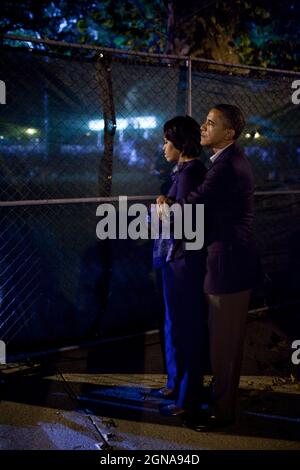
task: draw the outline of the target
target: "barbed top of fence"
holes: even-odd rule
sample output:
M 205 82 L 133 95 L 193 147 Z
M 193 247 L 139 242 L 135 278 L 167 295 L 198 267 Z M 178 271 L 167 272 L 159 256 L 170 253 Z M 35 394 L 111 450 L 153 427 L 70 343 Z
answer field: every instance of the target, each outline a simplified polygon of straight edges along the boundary
M 33 38 L 7 34 L 0 35 L 1 39 L 16 41 L 39 43 L 48 45 L 78 49 L 95 50 L 95 51 L 104 52 L 126 56 L 130 56 L 145 57 L 161 59 L 180 60 L 191 61 L 204 64 L 211 65 L 221 66 L 235 69 L 237 68 L 247 70 L 254 70 L 258 71 L 284 75 L 300 76 L 300 72 L 290 70 L 271 68 L 256 66 L 241 64 L 237 64 L 196 57 L 189 55 L 181 55 L 167 54 L 132 51 L 110 48 L 94 45 L 70 43 L 48 39 Z

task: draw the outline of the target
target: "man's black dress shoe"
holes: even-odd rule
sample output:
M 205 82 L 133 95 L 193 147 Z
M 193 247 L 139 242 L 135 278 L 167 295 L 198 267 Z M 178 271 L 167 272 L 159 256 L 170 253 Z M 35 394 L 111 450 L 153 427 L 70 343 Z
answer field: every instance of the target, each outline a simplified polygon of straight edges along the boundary
M 220 419 L 213 415 L 208 416 L 198 415 L 191 416 L 187 415 L 183 421 L 183 425 L 194 430 L 198 432 L 216 432 L 223 429 L 223 428 L 228 427 L 234 424 L 235 420 L 224 419 Z

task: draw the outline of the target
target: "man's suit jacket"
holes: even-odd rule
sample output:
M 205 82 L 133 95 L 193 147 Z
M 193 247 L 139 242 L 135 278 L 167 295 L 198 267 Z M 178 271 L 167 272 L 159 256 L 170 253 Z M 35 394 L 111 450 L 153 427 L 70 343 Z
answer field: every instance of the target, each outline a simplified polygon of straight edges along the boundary
M 260 266 L 253 236 L 254 178 L 250 164 L 241 150 L 233 143 L 220 154 L 207 172 L 204 182 L 188 195 L 183 202 L 192 203 L 202 203 L 205 207 L 205 235 L 207 250 L 207 269 L 204 286 L 205 294 L 222 294 L 238 292 L 253 288 L 260 277 Z

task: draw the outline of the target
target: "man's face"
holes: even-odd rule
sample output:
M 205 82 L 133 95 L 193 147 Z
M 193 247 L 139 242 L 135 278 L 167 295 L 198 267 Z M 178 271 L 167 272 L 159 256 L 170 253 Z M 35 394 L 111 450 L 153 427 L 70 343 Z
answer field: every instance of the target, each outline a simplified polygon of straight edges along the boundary
M 235 132 L 233 129 L 229 129 L 226 125 L 226 121 L 223 115 L 218 109 L 213 109 L 209 111 L 206 120 L 206 122 L 201 125 L 201 145 L 209 147 L 216 149 L 223 148 L 231 143 L 233 139 Z

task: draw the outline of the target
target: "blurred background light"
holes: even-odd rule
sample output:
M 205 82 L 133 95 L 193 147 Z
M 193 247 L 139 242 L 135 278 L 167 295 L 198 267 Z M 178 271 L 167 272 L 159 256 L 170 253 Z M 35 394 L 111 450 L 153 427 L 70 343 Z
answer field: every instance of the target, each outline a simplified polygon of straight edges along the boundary
M 117 126 L 117 130 L 123 130 L 130 126 L 131 126 L 135 129 L 153 129 L 157 127 L 157 122 L 155 116 L 141 116 L 137 117 L 127 119 L 125 118 L 120 118 L 116 120 Z M 99 131 L 104 129 L 104 120 L 102 119 L 100 120 L 93 120 L 89 121 L 88 126 L 90 130 L 95 131 Z

